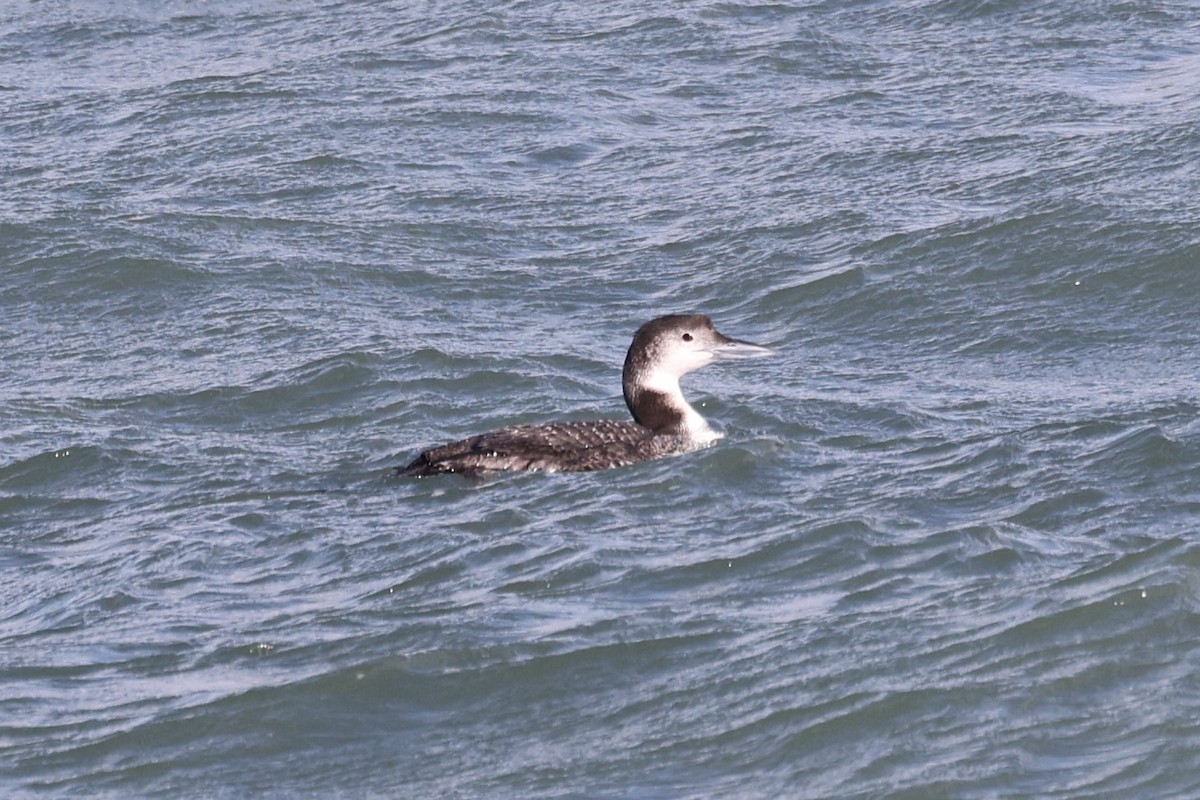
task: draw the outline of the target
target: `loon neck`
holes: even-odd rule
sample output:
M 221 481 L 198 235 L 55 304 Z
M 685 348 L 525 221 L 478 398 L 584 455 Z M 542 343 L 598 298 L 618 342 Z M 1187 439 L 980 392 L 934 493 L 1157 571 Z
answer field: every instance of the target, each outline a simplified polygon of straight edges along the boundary
M 626 380 L 623 387 L 624 399 L 636 423 L 653 430 L 657 434 L 678 436 L 700 443 L 710 442 L 720 437 L 697 410 L 685 400 L 677 380 L 652 384 L 644 384 Z

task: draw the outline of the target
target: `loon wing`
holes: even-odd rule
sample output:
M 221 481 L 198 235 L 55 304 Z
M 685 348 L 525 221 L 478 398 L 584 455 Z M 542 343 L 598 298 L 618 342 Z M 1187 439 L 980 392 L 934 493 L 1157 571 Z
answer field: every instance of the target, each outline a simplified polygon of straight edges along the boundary
M 483 471 L 587 471 L 625 465 L 660 457 L 684 449 L 680 437 L 659 435 L 636 423 L 611 420 L 599 420 L 510 427 L 426 450 L 406 467 L 397 468 L 397 475 L 421 477 L 434 474 L 455 473 L 473 474 Z

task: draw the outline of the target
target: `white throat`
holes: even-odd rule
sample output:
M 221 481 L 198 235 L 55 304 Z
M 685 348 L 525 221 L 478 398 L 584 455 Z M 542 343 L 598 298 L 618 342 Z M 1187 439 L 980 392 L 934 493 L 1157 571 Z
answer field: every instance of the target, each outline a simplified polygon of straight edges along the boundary
M 708 444 L 722 438 L 722 434 L 714 430 L 700 413 L 687 401 L 682 392 L 678 377 L 669 370 L 655 370 L 649 375 L 647 380 L 638 383 L 640 389 L 660 394 L 668 398 L 671 406 L 684 416 L 684 436 L 698 444 Z

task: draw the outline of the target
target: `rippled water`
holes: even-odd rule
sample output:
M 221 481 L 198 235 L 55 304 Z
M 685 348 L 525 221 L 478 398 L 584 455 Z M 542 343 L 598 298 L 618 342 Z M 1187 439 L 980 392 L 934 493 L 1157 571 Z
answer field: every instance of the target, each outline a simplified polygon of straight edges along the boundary
M 12 3 L 0 10 L 0 683 L 0 792 L 6 796 L 685 797 L 1191 797 L 1200 793 L 1200 409 L 1196 304 L 1200 289 L 1200 12 L 1195 3 L 942 2 L 829 4 L 285 3 Z M 780 348 L 778 359 L 704 369 L 684 389 L 727 438 L 703 452 L 604 473 L 403 481 L 388 476 L 421 447 L 506 424 L 623 415 L 618 372 L 631 332 L 652 315 L 704 311 L 727 333 Z

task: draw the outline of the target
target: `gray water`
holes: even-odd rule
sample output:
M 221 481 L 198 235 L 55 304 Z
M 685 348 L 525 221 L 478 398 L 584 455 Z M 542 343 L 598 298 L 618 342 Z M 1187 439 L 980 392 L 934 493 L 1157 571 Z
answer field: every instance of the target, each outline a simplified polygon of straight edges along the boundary
M 936 1 L 901 3 L 116 3 L 8 3 L 0 11 L 0 787 L 3 797 L 1050 798 L 1200 796 L 1200 333 L 1200 8 L 1195 3 Z M 388 475 L 423 447 L 507 424 L 623 416 L 618 373 L 631 332 L 647 318 L 674 311 L 708 312 L 726 333 L 779 348 L 777 359 L 713 367 L 688 377 L 684 390 L 726 438 L 702 452 L 603 473 L 403 481 Z

